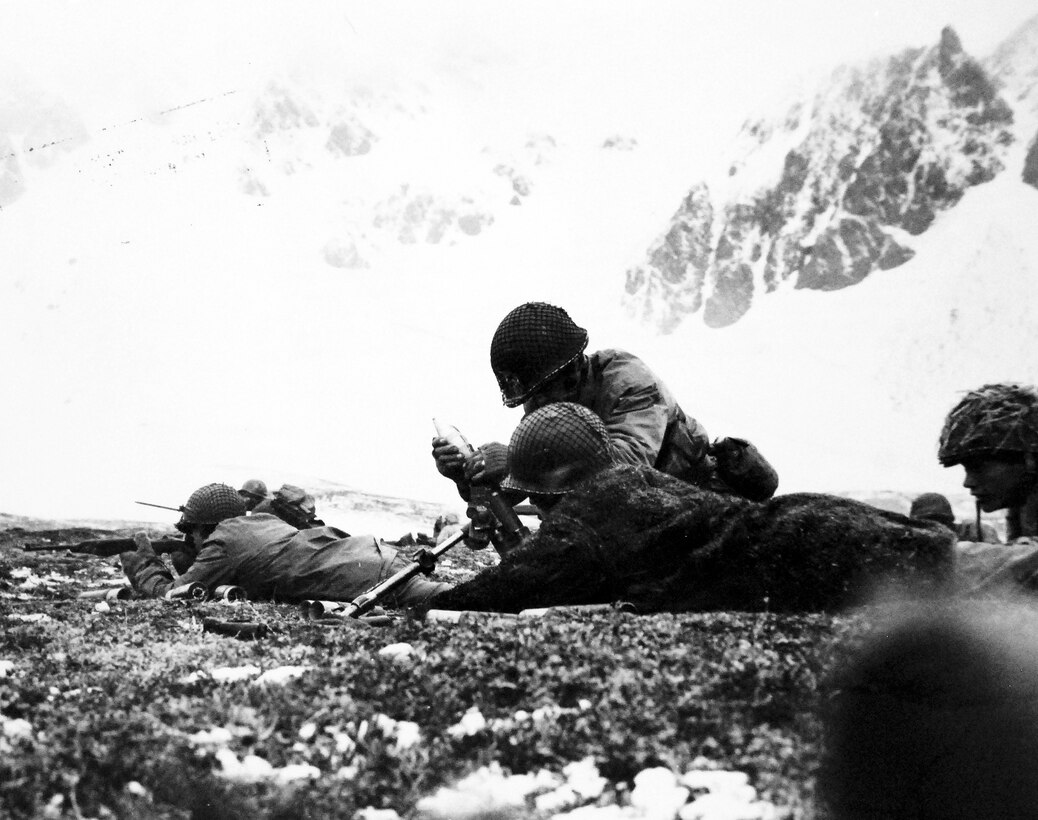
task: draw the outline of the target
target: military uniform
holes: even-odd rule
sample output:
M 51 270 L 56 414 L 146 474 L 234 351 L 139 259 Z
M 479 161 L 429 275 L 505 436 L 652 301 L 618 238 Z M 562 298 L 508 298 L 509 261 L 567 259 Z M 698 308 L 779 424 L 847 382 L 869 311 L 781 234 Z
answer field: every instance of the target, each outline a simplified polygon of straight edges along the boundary
M 528 608 L 627 601 L 642 611 L 832 611 L 867 599 L 880 578 L 911 584 L 913 591 L 943 589 L 951 564 L 952 533 L 940 524 L 913 519 L 837 496 L 802 493 L 776 497 L 763 504 L 702 489 L 645 466 L 616 465 L 595 471 L 594 465 L 573 475 L 577 483 L 570 487 L 533 484 L 534 476 L 511 475 L 505 484 L 536 492 L 556 491 L 556 499 L 536 532 L 498 564 L 433 599 L 433 607 L 513 612 Z M 549 405 L 535 412 L 541 414 L 556 406 Z
M 617 463 L 650 466 L 670 475 L 695 483 L 706 483 L 713 476 L 714 468 L 707 431 L 694 419 L 686 416 L 666 386 L 641 359 L 623 350 L 605 349 L 587 356 L 580 388 L 574 402 L 590 409 L 601 418 L 609 435 L 610 449 Z
M 686 416 L 666 386 L 641 359 L 623 350 L 607 349 L 585 355 L 588 339 L 587 330 L 576 325 L 564 309 L 534 301 L 517 307 L 504 318 L 495 332 L 490 349 L 491 366 L 507 407 L 524 406 L 528 413 L 551 401 L 574 402 L 596 413 L 605 423 L 616 462 L 654 467 L 668 474 L 703 486 L 713 480 L 716 472 L 707 432 L 693 419 Z
M 329 526 L 298 530 L 271 514 L 253 513 L 220 522 L 201 548 L 194 562 L 177 583 L 200 583 L 211 589 L 217 585 L 231 584 L 244 587 L 250 599 L 290 601 L 310 598 L 326 600 L 351 600 L 411 563 L 402 553 L 369 535 L 353 536 Z M 160 596 L 174 586 L 172 575 L 160 559 L 154 557 L 136 570 L 131 580 L 136 589 L 149 596 Z M 414 577 L 386 602 L 390 605 L 404 606 L 422 603 L 433 594 L 448 589 L 449 584 Z

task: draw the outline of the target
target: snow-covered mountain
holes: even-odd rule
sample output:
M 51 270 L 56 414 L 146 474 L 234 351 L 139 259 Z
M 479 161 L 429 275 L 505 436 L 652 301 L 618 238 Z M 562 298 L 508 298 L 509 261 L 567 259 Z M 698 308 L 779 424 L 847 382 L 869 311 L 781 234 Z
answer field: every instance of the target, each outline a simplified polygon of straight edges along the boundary
M 939 214 L 956 206 L 969 188 L 987 183 L 1004 171 L 1033 184 L 1035 171 L 1034 89 L 1038 72 L 1038 20 L 1036 16 L 1001 46 L 984 65 L 966 53 L 955 31 L 945 27 L 936 46 L 914 49 L 869 64 L 839 67 L 823 85 L 792 103 L 778 117 L 749 119 L 735 141 L 722 178 L 694 183 L 662 235 L 650 247 L 646 260 L 627 271 L 626 300 L 630 312 L 667 333 L 696 313 L 709 327 L 724 327 L 737 321 L 763 297 L 783 287 L 832 291 L 857 284 L 876 271 L 900 267 L 916 253 L 914 239 L 929 229 Z M 1023 165 L 1006 166 L 1010 146 L 1019 141 L 1032 145 Z

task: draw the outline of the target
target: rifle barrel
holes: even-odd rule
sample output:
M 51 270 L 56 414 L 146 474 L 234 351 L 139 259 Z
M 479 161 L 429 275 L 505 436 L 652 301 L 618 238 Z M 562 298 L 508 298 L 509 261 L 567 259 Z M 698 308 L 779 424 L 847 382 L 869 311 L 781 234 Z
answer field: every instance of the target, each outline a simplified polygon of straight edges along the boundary
M 122 552 L 135 551 L 137 547 L 133 538 L 123 538 L 99 539 L 72 543 L 46 544 L 23 544 L 23 551 L 66 551 L 99 557 L 113 557 L 118 555 Z M 185 540 L 178 538 L 165 537 L 150 541 L 155 554 L 174 552 L 181 549 L 185 546 Z
M 135 501 L 134 503 L 141 505 L 164 509 L 176 512 L 184 512 L 184 506 L 174 507 L 152 503 L 151 502 Z

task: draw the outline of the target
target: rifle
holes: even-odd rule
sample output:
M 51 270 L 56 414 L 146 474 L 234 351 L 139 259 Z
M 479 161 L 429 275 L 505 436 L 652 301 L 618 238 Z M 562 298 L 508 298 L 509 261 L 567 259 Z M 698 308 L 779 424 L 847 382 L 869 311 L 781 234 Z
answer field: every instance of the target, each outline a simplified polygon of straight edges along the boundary
M 437 546 L 430 549 L 422 548 L 415 553 L 415 562 L 404 568 L 340 608 L 330 609 L 328 613 L 340 618 L 356 618 L 379 603 L 392 592 L 420 573 L 429 574 L 434 570 L 437 559 L 469 535 L 472 528 L 470 523 Z M 529 531 L 520 521 L 511 505 L 494 491 L 491 495 L 490 509 L 498 518 L 501 543 L 511 548 L 518 544 Z M 308 602 L 311 606 L 311 613 L 321 611 L 312 604 L 321 604 L 325 602 Z
M 388 595 L 420 573 L 427 574 L 431 573 L 438 558 L 464 539 L 470 527 L 466 526 L 462 530 L 445 540 L 439 545 L 430 549 L 423 548 L 416 553 L 414 562 L 373 587 L 339 609 L 333 609 L 328 613 L 341 618 L 357 618 L 380 602 Z
M 125 538 L 99 539 L 66 544 L 60 544 L 40 543 L 23 545 L 23 550 L 28 552 L 47 551 L 60 551 L 65 550 L 74 553 L 106 558 L 118 556 L 122 552 L 137 550 L 137 546 L 132 537 Z M 155 554 L 169 553 L 184 550 L 186 543 L 184 539 L 173 537 L 165 537 L 150 541 Z

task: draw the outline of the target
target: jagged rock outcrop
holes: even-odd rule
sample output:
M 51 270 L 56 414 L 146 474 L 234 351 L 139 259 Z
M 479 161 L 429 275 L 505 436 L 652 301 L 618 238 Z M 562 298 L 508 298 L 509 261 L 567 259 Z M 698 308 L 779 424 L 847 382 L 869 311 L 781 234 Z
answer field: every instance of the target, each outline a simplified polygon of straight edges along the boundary
M 398 193 L 377 204 L 372 224 L 377 229 L 394 233 L 399 242 L 406 245 L 421 242 L 437 244 L 453 231 L 472 236 L 479 234 L 485 227 L 493 223 L 493 214 L 482 211 L 471 198 L 464 197 L 456 202 L 449 203 L 441 200 L 428 191 L 413 190 L 410 186 L 404 184 Z
M 1037 134 L 1030 144 L 1027 152 L 1022 173 L 1022 178 L 1024 182 L 1038 189 L 1038 136 Z
M 874 271 L 896 267 L 913 256 L 908 238 L 925 232 L 939 212 L 956 204 L 968 188 L 990 180 L 1003 169 L 1006 150 L 1012 139 L 1013 113 L 982 65 L 965 53 L 955 32 L 947 27 L 934 48 L 909 50 L 888 60 L 837 70 L 826 87 L 790 108 L 779 121 L 759 119 L 746 123 L 736 143 L 728 177 L 720 184 L 697 183 L 672 219 L 666 233 L 649 249 L 646 261 L 627 272 L 625 300 L 629 310 L 667 333 L 688 315 L 701 310 L 703 322 L 714 328 L 731 324 L 743 316 L 757 297 L 784 285 L 830 291 L 858 283 Z
M 1004 95 L 1018 110 L 1031 116 L 1032 126 L 1028 148 L 1021 173 L 1022 181 L 1038 189 L 1038 127 L 1033 126 L 1034 119 L 1038 119 L 1038 14 L 1021 26 L 994 51 L 990 58 L 985 61 L 985 68 L 998 80 Z

